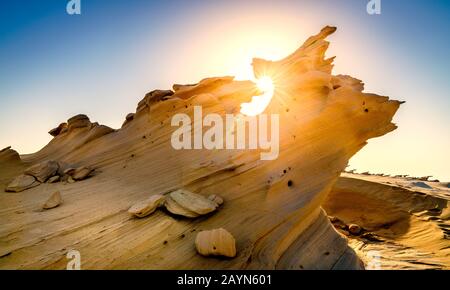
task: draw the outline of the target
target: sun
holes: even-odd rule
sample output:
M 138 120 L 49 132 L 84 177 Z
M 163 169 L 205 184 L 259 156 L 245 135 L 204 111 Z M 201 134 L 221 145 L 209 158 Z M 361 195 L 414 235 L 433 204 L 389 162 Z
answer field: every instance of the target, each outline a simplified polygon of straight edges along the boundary
M 260 90 L 264 92 L 264 93 L 273 91 L 274 90 L 274 86 L 273 82 L 271 78 L 267 76 L 262 76 L 257 82 L 257 86 Z
M 242 103 L 240 112 L 245 115 L 250 116 L 255 116 L 262 113 L 266 109 L 270 102 L 273 96 L 275 88 L 274 84 L 271 78 L 267 76 L 263 76 L 257 80 L 256 84 L 258 88 L 263 94 L 258 96 L 253 96 L 250 103 Z

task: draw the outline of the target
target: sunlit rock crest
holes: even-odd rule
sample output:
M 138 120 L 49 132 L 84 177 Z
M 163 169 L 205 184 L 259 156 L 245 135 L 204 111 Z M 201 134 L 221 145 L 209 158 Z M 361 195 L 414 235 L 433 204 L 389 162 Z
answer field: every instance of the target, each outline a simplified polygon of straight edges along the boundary
M 193 114 L 193 106 L 201 105 L 204 113 L 239 114 L 240 105 L 260 93 L 252 81 L 237 81 L 232 77 L 207 78 L 194 85 L 174 85 L 173 90 L 159 90 L 149 93 L 139 104 L 135 113 L 128 115 L 121 129 L 115 130 L 90 122 L 87 117 L 80 115 L 51 131 L 55 138 L 39 152 L 17 158 L 9 149 L 0 154 L 1 162 L 15 169 L 0 171 L 4 186 L 26 167 L 45 160 L 54 160 L 97 169 L 94 177 L 72 184 L 57 184 L 65 203 L 54 210 L 43 212 L 33 211 L 37 203 L 47 199 L 49 189 L 39 186 L 14 195 L 1 195 L 0 257 L 0 268 L 39 268 L 64 269 L 66 265 L 65 250 L 76 249 L 82 254 L 82 268 L 209 269 L 360 269 L 364 266 L 343 237 L 336 232 L 324 214 L 321 205 L 349 159 L 365 145 L 368 139 L 384 135 L 397 127 L 390 121 L 401 104 L 385 97 L 363 92 L 363 83 L 353 77 L 332 74 L 333 58 L 324 58 L 329 43 L 324 39 L 335 31 L 335 27 L 325 27 L 318 35 L 310 37 L 298 50 L 284 59 L 277 61 L 253 59 L 255 77 L 268 76 L 273 79 L 275 87 L 272 100 L 264 113 L 280 115 L 280 151 L 277 160 L 260 161 L 260 150 L 173 150 L 170 141 L 172 132 L 171 117 L 178 113 Z M 225 199 L 224 207 L 212 214 L 193 220 L 177 218 L 161 211 L 138 221 L 130 218 L 126 211 L 132 204 L 153 194 L 163 194 L 181 188 L 204 195 L 218 194 Z M 237 254 L 234 259 L 210 259 L 197 254 L 194 245 L 196 231 L 225 227 L 235 237 Z

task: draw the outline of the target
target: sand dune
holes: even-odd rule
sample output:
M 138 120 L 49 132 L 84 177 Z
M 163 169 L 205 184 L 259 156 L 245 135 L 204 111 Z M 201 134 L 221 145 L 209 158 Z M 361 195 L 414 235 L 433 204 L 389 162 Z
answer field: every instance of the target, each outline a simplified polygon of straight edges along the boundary
M 329 44 L 325 39 L 336 30 L 327 26 L 318 35 L 311 37 L 293 54 L 280 61 L 254 60 L 253 65 L 256 78 L 268 73 L 275 82 L 275 94 L 265 113 L 280 114 L 279 155 L 275 160 L 265 161 L 260 159 L 261 149 L 209 150 L 175 150 L 171 145 L 171 136 L 175 129 L 171 124 L 171 117 L 180 112 L 193 117 L 193 106 L 202 106 L 203 113 L 238 114 L 242 103 L 261 93 L 252 81 L 237 81 L 232 77 L 207 78 L 194 85 L 174 85 L 173 90 L 157 90 L 149 93 L 138 105 L 135 113 L 128 114 L 122 127 L 117 130 L 92 122 L 85 115 L 77 115 L 49 132 L 55 138 L 37 153 L 19 156 L 12 148 L 0 152 L 0 185 L 6 189 L 17 176 L 31 171 L 27 168 L 52 160 L 58 163 L 57 169 L 43 166 L 40 179 L 45 180 L 58 176 L 61 181 L 46 182 L 22 191 L 19 185 L 13 188 L 19 192 L 1 192 L 0 197 L 0 269 L 65 269 L 67 264 L 66 253 L 72 249 L 80 251 L 83 269 L 363 269 L 365 248 L 381 245 L 352 239 L 351 243 L 333 227 L 326 214 L 332 215 L 346 223 L 355 223 L 380 237 L 405 248 L 405 268 L 418 261 L 442 268 L 448 267 L 448 246 L 446 234 L 448 213 L 444 197 L 416 193 L 374 181 L 339 178 L 349 159 L 365 145 L 368 139 L 381 136 L 397 128 L 391 121 L 401 103 L 388 98 L 363 92 L 363 82 L 349 76 L 332 75 L 333 58 L 325 59 L 325 53 Z M 201 197 L 188 208 L 182 198 L 168 211 L 163 208 L 151 209 L 152 214 L 141 219 L 128 214 L 129 207 L 156 194 L 164 195 L 167 201 L 169 193 L 179 189 L 188 190 L 206 198 L 212 194 L 221 196 L 225 202 L 212 212 L 200 215 Z M 225 228 L 236 240 L 236 256 L 232 258 L 205 257 L 196 253 L 195 242 L 198 231 Z M 57 190 L 61 194 L 49 210 L 42 207 Z M 182 212 L 192 217 L 182 217 L 172 212 Z M 419 259 L 419 255 L 431 256 L 429 260 Z M 21 185 L 28 186 L 25 178 Z
M 334 223 L 337 229 L 349 238 L 350 244 L 367 264 L 372 260 L 375 252 L 379 257 L 380 267 L 384 269 L 450 269 L 450 212 L 449 207 L 450 191 L 441 189 L 438 183 L 430 183 L 425 189 L 421 186 L 406 189 L 403 185 L 406 181 L 399 178 L 359 175 L 355 174 L 344 174 L 335 185 L 323 206 L 329 215 L 338 220 Z M 347 230 L 341 224 L 357 224 L 363 228 L 365 233 L 357 236 L 349 234 Z M 438 185 L 432 188 L 433 184 Z

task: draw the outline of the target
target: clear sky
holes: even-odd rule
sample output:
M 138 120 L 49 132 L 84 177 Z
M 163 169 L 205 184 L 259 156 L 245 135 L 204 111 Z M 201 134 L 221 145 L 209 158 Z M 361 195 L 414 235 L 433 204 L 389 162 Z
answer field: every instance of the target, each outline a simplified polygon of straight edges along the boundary
M 237 0 L 211 1 L 81 0 L 82 15 L 67 15 L 66 0 L 1 0 L 0 5 L 0 148 L 10 145 L 21 153 L 35 152 L 52 138 L 46 132 L 75 114 L 85 113 L 93 120 L 119 129 L 127 113 L 134 112 L 138 101 L 149 91 L 156 88 L 171 88 L 172 83 L 191 83 L 210 76 L 234 75 L 241 79 L 251 78 L 251 57 L 260 57 L 276 60 L 294 51 L 308 36 L 316 33 L 326 24 L 338 26 L 338 32 L 330 37 L 331 45 L 327 56 L 337 55 L 335 73 L 350 74 L 365 81 L 367 91 L 406 101 L 394 119 L 400 128 L 389 135 L 373 140 L 351 160 L 351 167 L 363 171 L 418 175 L 432 175 L 444 180 L 450 181 L 449 93 L 450 89 L 450 0 L 382 0 L 381 15 L 369 15 L 366 11 L 367 0 L 329 0 L 291 1 Z

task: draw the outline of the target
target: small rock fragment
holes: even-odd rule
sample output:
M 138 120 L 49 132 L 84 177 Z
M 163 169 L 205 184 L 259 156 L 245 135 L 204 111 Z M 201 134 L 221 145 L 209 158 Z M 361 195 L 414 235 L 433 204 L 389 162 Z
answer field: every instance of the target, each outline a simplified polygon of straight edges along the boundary
M 66 169 L 63 171 L 63 174 L 67 175 L 71 175 L 69 176 L 73 175 L 74 171 L 75 173 L 76 168 L 70 167 Z
M 330 217 L 329 217 L 331 222 L 335 228 L 340 229 L 346 230 L 347 229 L 347 225 L 341 220 L 338 217 L 332 216 Z
M 54 208 L 58 206 L 62 203 L 62 199 L 59 191 L 53 193 L 49 199 L 47 200 L 43 206 L 43 209 L 50 209 Z
M 362 233 L 361 237 L 369 241 L 374 242 L 382 242 L 383 240 L 377 236 L 372 233 L 367 232 L 363 234 Z
M 60 180 L 60 176 L 58 175 L 56 175 L 52 177 L 47 180 L 47 183 L 54 183 L 59 181 Z
M 40 185 L 40 181 L 39 183 L 33 176 L 23 174 L 18 176 L 6 187 L 5 191 L 10 192 L 20 192 L 33 187 Z
M 214 211 L 218 205 L 214 202 L 200 195 L 186 190 L 181 189 L 170 193 L 170 197 L 177 203 L 182 207 L 186 209 L 199 215 L 204 215 Z
M 89 176 L 93 170 L 92 168 L 86 167 L 79 167 L 74 171 L 72 175 L 71 175 L 74 180 L 79 181 L 77 180 L 82 180 Z
M 67 182 L 71 184 L 77 182 L 72 178 L 74 177 L 70 176 L 67 178 Z
M 66 174 L 67 175 L 63 175 L 60 177 L 60 181 L 63 182 L 68 182 L 68 180 L 70 176 Z
M 133 120 L 135 116 L 135 113 L 129 113 L 128 115 L 127 113 L 124 123 L 122 124 L 122 128 L 123 127 Z
M 223 204 L 223 202 L 224 202 L 222 197 L 221 197 L 217 195 L 213 194 L 209 196 L 208 195 L 208 199 L 214 202 L 219 206 Z
M 135 114 L 133 113 L 129 113 L 128 115 L 127 113 L 126 120 L 129 121 L 130 121 L 134 119 Z
M 349 236 L 351 234 L 346 230 L 342 230 L 341 228 L 340 233 L 341 233 L 346 236 Z
M 34 165 L 30 167 L 25 170 L 25 174 L 33 176 L 40 182 L 44 182 L 49 178 L 55 175 L 59 168 L 59 164 L 55 161 L 49 160 Z
M 167 196 L 165 200 L 164 206 L 165 206 L 168 211 L 174 214 L 183 216 L 191 218 L 195 218 L 199 216 L 200 215 L 187 209 L 181 206 L 169 196 Z
M 134 215 L 137 217 L 142 218 L 149 215 L 154 212 L 157 208 L 163 204 L 164 202 L 165 197 L 163 195 L 157 194 L 156 194 L 145 200 L 137 203 L 132 206 L 128 211 L 129 213 Z
M 355 224 L 350 224 L 348 228 L 348 231 L 353 235 L 360 235 L 362 230 L 362 229 L 359 225 Z
M 222 228 L 212 230 L 199 232 L 196 237 L 195 244 L 198 253 L 204 256 L 223 256 L 232 258 L 236 256 L 236 251 L 235 240 L 233 236 L 229 232 Z
M 64 174 L 64 171 L 69 168 L 71 167 L 70 164 L 64 161 L 58 161 L 58 165 L 59 167 L 57 172 L 56 175 L 59 175 L 61 178 Z
M 340 221 L 339 218 L 338 218 L 334 216 L 329 216 L 329 221 L 330 219 L 331 223 L 336 223 Z
M 61 135 L 62 130 L 67 128 L 67 123 L 61 123 L 59 126 L 53 129 L 48 132 L 51 136 L 55 137 L 59 135 L 60 133 Z

